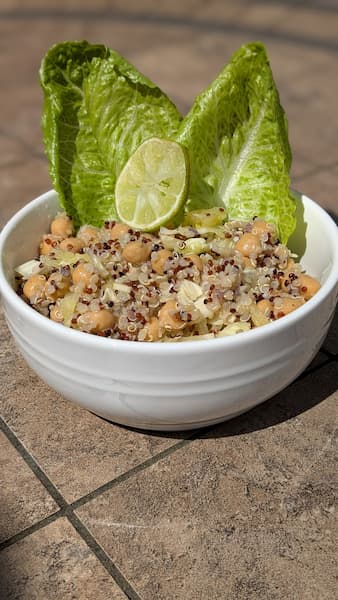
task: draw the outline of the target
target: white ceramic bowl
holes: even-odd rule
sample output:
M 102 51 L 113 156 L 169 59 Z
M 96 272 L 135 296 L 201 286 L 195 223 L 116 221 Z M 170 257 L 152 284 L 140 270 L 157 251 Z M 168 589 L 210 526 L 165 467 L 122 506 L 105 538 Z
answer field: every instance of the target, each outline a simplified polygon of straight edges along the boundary
M 51 191 L 32 201 L 15 215 L 4 228 L 0 238 L 0 285 L 5 315 L 10 329 L 19 349 L 32 369 L 47 383 L 66 398 L 99 415 L 118 423 L 153 430 L 178 430 L 195 428 L 223 421 L 241 413 L 272 396 L 295 379 L 316 354 L 328 330 L 337 301 L 338 279 L 338 229 L 325 211 L 307 197 L 298 195 L 298 227 L 290 242 L 290 247 L 302 255 L 302 263 L 309 273 L 321 280 L 322 287 L 312 299 L 296 311 L 269 325 L 231 337 L 173 344 L 136 342 L 107 339 L 69 329 L 52 321 L 33 310 L 14 292 L 14 267 L 35 256 L 39 237 L 48 230 L 49 224 L 59 207 L 56 193 Z

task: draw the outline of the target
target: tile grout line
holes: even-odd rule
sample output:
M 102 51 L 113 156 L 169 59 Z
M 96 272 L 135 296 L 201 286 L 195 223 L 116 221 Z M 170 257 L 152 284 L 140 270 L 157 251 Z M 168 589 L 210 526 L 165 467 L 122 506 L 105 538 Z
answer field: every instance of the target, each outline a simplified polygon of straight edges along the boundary
M 140 597 L 109 556 L 90 532 L 77 515 L 73 512 L 69 512 L 67 515 L 68 519 L 77 532 L 81 537 L 89 548 L 127 597 L 130 600 L 141 600 Z
M 63 516 L 65 516 L 65 509 L 61 509 L 53 513 L 30 526 L 20 531 L 4 541 L 0 542 L 0 551 L 4 550 L 9 547 L 22 540 L 57 520 Z
M 318 175 L 324 173 L 329 173 L 335 169 L 338 165 L 338 161 L 334 161 L 329 164 L 320 165 L 316 166 L 315 165 L 310 169 L 301 175 L 293 176 L 292 179 L 294 182 L 298 183 L 302 182 L 302 179 L 306 181 L 308 177 L 310 177 Z
M 193 430 L 187 438 L 173 445 L 168 448 L 144 461 L 113 479 L 71 503 L 68 507 L 72 510 L 75 510 L 95 499 L 107 491 L 125 481 L 131 477 L 156 464 L 187 445 L 194 440 L 194 435 L 196 435 L 196 430 Z
M 0 551 L 5 549 L 13 545 L 52 523 L 58 519 L 65 516 L 75 529 L 79 535 L 108 573 L 130 600 L 141 600 L 138 595 L 111 559 L 94 538 L 81 521 L 73 512 L 66 509 L 61 509 L 11 537 L 3 542 L 0 542 Z
M 60 510 L 45 518 L 1 543 L 0 544 L 0 550 L 4 545 L 12 545 L 18 536 L 22 539 L 34 531 L 63 516 L 67 516 L 77 509 L 98 497 L 115 486 L 127 480 L 134 475 L 161 461 L 192 442 L 203 433 L 208 433 L 219 426 L 219 424 L 204 427 L 192 430 L 186 438 L 144 461 L 138 464 L 134 467 L 114 478 L 85 495 L 70 503 L 66 501 L 48 477 L 42 470 L 14 433 L 0 416 L 0 428 L 22 457 L 40 481 L 51 495 L 50 490 L 53 490 L 62 501 L 62 507 L 60 502 L 53 496 L 60 506 Z M 294 383 L 323 368 L 330 364 L 337 361 L 336 355 L 329 355 L 327 359 L 322 363 L 300 374 Z
M 76 500 L 70 503 L 68 503 L 23 444 L 1 416 L 0 417 L 0 429 L 6 436 L 53 498 L 59 505 L 61 509 L 75 509 L 107 491 L 110 487 L 118 484 L 158 462 L 192 442 L 198 434 L 205 430 L 210 430 L 220 425 L 218 424 L 194 429 L 182 440 L 149 458 L 121 474 Z M 337 362 L 338 357 L 323 348 L 319 349 L 328 357 L 320 364 L 310 368 L 309 367 L 299 375 L 291 385 L 302 379 L 327 366 L 331 363 Z
M 111 566 L 108 570 L 109 574 L 116 573 L 118 578 L 120 573 L 109 557 L 98 544 L 95 539 L 88 531 L 74 512 L 78 508 L 97 498 L 107 491 L 138 473 L 159 462 L 192 442 L 201 435 L 208 433 L 219 426 L 219 424 L 193 430 L 186 438 L 144 461 L 92 491 L 71 503 L 66 501 L 48 477 L 39 466 L 4 420 L 0 416 L 0 428 L 25 461 L 29 467 L 50 494 L 60 506 L 60 510 L 19 532 L 10 538 L 0 543 L 0 551 L 25 538 L 65 515 L 106 569 L 107 560 Z M 325 351 L 328 358 L 323 363 L 303 372 L 295 381 L 302 379 L 336 361 L 337 357 Z M 138 600 L 138 596 L 135 591 L 134 596 L 127 596 L 132 600 Z M 121 573 L 121 577 L 128 587 L 129 585 Z M 84 531 L 85 537 L 81 535 L 80 531 Z M 98 553 L 93 551 L 94 546 Z M 90 539 L 90 544 L 86 541 Z
M 27 158 L 21 157 L 23 158 L 14 159 L 10 161 L 5 164 L 0 164 L 0 170 L 6 170 L 10 168 L 14 168 L 21 167 L 27 165 Z M 41 157 L 33 156 L 35 155 L 31 153 L 30 155 L 30 159 L 36 159 L 41 160 Z
M 0 415 L 0 428 L 36 476 L 60 507 L 60 510 L 53 514 L 57 518 L 66 515 L 101 495 L 110 489 L 165 458 L 191 442 L 197 433 L 195 429 L 190 432 L 184 439 L 170 446 L 164 450 L 149 458 L 100 486 L 96 488 L 87 494 L 70 503 L 68 503 L 49 478 L 39 466 L 35 460 L 7 424 Z M 6 543 L 13 539 L 9 538 Z M 45 521 L 43 518 L 39 523 Z M 29 527 L 26 531 L 30 531 Z
M 0 429 L 6 436 L 39 480 L 43 485 L 50 495 L 57 503 L 61 509 L 67 508 L 68 503 L 46 474 L 41 468 L 16 435 L 0 415 Z
M 74 511 L 77 507 L 82 505 L 94 498 L 102 494 L 107 490 L 136 473 L 159 461 L 179 449 L 190 441 L 189 438 L 181 441 L 171 446 L 164 451 L 145 461 L 104 485 L 71 504 L 66 501 L 54 485 L 49 479 L 13 432 L 0 416 L 0 429 L 16 449 L 36 476 L 52 497 L 56 500 L 60 507 L 60 510 L 37 522 L 31 526 L 19 532 L 10 538 L 0 543 L 0 551 L 5 549 L 13 545 L 52 523 L 62 517 L 66 517 L 88 547 L 129 600 L 141 600 L 140 597 L 109 556 L 103 549 L 81 521 Z
M 102 494 L 107 490 L 138 472 L 159 461 L 188 443 L 189 439 L 183 440 L 152 457 L 123 474 L 69 505 L 48 477 L 37 464 L 33 457 L 31 456 L 17 437 L 0 416 L 0 428 L 50 494 L 59 503 L 60 510 L 39 521 L 31 526 L 19 532 L 10 538 L 0 543 L 0 551 L 18 542 L 62 517 L 66 517 L 89 548 L 123 592 L 129 600 L 141 600 L 139 596 L 122 573 L 88 530 L 79 518 L 73 511 L 78 507 L 88 502 L 94 498 Z
M 139 12 L 130 13 L 116 10 L 80 10 L 44 9 L 19 10 L 7 9 L 0 12 L 0 20 L 11 20 L 54 19 L 67 20 L 71 19 L 94 20 L 113 20 L 129 24 L 141 24 L 151 26 L 188 28 L 206 32 L 252 35 L 265 38 L 307 47 L 330 51 L 334 53 L 338 52 L 338 43 L 334 40 L 317 39 L 306 36 L 301 36 L 291 33 L 257 27 L 250 27 L 241 24 L 235 20 L 228 23 L 220 21 L 192 19 L 188 17 L 181 17 L 170 15 L 164 15 Z
M 131 477 L 135 474 L 160 461 L 189 443 L 190 439 L 195 434 L 195 430 L 190 435 L 190 437 L 177 443 L 125 472 L 71 503 L 67 502 L 60 493 L 48 477 L 42 470 L 0 415 L 0 428 L 21 456 L 40 482 L 59 505 L 60 510 L 39 521 L 4 541 L 0 543 L 0 550 L 5 548 L 28 536 L 35 531 L 64 516 L 68 517 L 73 514 L 74 510 L 96 498 L 116 485 Z
M 19 134 L 10 129 L 5 128 L 2 126 L 0 126 L 0 137 L 2 137 L 9 141 L 13 141 L 21 145 L 23 149 L 30 152 L 32 158 L 42 159 L 46 160 L 46 155 L 41 149 L 41 151 L 37 149 L 36 145 L 29 142 L 23 137 Z
M 325 348 L 325 344 L 321 349 L 322 352 L 333 362 L 337 362 L 338 360 L 338 353 L 336 353 L 336 354 Z
M 57 503 L 60 507 L 60 510 L 39 521 L 31 526 L 19 532 L 10 538 L 0 543 L 0 551 L 22 540 L 64 516 L 66 517 L 89 548 L 123 592 L 130 600 L 141 600 L 127 580 L 119 570 L 111 559 L 101 547 L 73 511 L 73 510 L 48 477 L 39 466 L 4 420 L 0 416 L 0 429 L 12 444 L 40 482 Z

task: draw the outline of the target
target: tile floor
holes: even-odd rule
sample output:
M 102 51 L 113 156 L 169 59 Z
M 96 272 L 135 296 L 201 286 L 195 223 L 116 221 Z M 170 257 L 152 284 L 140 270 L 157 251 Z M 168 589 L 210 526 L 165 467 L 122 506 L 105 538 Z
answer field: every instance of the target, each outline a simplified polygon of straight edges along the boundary
M 336 596 L 336 544 L 337 440 L 338 321 L 337 317 L 321 350 L 303 375 L 284 391 L 247 414 L 212 429 L 179 434 L 151 434 L 118 427 L 66 402 L 37 378 L 16 351 L 4 321 L 0 319 L 0 388 L 1 420 L 0 455 L 0 600 L 119 600 L 125 598 L 133 600 L 333 600 Z M 238 45 L 258 38 L 266 43 L 283 105 L 288 116 L 293 156 L 292 185 L 312 197 L 337 218 L 338 152 L 336 118 L 337 109 L 338 1 L 244 0 L 139 1 L 75 0 L 2 0 L 0 8 L 1 81 L 0 142 L 0 219 L 2 225 L 20 206 L 51 187 L 41 139 L 40 122 L 42 99 L 37 78 L 40 59 L 51 44 L 64 39 L 85 39 L 106 43 L 126 56 L 170 95 L 184 113 L 196 94 L 214 77 Z

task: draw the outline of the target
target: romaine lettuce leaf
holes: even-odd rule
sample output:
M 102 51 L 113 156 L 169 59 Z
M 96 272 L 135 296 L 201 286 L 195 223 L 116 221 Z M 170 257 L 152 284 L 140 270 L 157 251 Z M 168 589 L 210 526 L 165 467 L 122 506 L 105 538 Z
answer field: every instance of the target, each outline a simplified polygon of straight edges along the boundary
M 222 206 L 226 207 L 229 218 L 247 220 L 256 215 L 276 225 L 281 239 L 285 243 L 295 227 L 295 202 L 289 194 L 289 175 L 291 156 L 288 140 L 286 119 L 280 103 L 264 46 L 259 43 L 248 44 L 239 49 L 214 82 L 197 97 L 190 112 L 183 120 L 176 108 L 164 93 L 118 54 L 102 45 L 94 45 L 84 42 L 65 42 L 52 47 L 42 61 L 40 76 L 45 98 L 43 117 L 44 142 L 49 160 L 52 181 L 64 208 L 78 226 L 87 222 L 100 226 L 104 220 L 116 217 L 114 201 L 115 184 L 118 176 L 129 157 L 144 140 L 154 136 L 175 139 L 188 148 L 191 166 L 189 198 L 185 210 Z
M 40 68 L 40 81 L 44 94 L 44 102 L 42 118 L 43 139 L 47 156 L 49 161 L 49 171 L 54 188 L 58 193 L 60 202 L 68 214 L 73 217 L 78 226 L 79 222 L 72 197 L 71 180 L 73 162 L 76 155 L 76 140 L 79 129 L 78 112 L 83 99 L 82 87 L 84 78 L 88 75 L 92 59 L 97 56 L 103 58 L 108 56 L 109 52 L 103 45 L 93 45 L 86 42 L 64 42 L 51 47 L 43 59 Z
M 189 149 L 191 170 L 189 199 L 187 205 L 188 210 L 225 205 L 230 219 L 248 220 L 257 215 L 276 225 L 281 241 L 286 242 L 295 227 L 295 202 L 289 194 L 291 154 L 288 139 L 286 118 L 280 102 L 264 46 L 259 43 L 250 43 L 240 48 L 214 82 L 197 97 L 191 110 L 182 123 L 177 139 Z
M 87 223 L 100 226 L 105 219 L 115 218 L 114 193 L 116 180 L 126 161 L 142 141 L 153 136 L 173 138 L 177 132 L 181 117 L 175 106 L 164 93 L 117 53 L 101 45 L 94 45 L 84 42 L 64 42 L 52 47 L 43 60 L 40 71 L 40 78 L 45 98 L 42 124 L 46 151 L 49 159 L 52 182 L 59 195 L 61 204 L 77 225 Z

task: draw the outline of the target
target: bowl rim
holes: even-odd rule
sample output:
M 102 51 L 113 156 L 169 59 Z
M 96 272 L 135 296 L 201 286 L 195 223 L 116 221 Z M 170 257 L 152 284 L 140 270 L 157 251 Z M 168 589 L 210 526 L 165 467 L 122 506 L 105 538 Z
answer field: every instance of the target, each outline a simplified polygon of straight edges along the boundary
M 29 202 L 12 216 L 5 225 L 0 234 L 0 288 L 2 297 L 24 318 L 36 326 L 50 332 L 51 336 L 65 341 L 74 342 L 92 349 L 118 350 L 124 353 L 142 353 L 166 355 L 198 354 L 204 351 L 234 349 L 243 343 L 253 345 L 262 339 L 272 337 L 293 326 L 310 313 L 326 298 L 327 298 L 338 284 L 338 242 L 334 248 L 333 261 L 328 277 L 316 294 L 301 307 L 278 320 L 263 326 L 236 335 L 204 340 L 192 340 L 181 343 L 169 342 L 139 342 L 107 338 L 86 333 L 62 326 L 34 310 L 17 294 L 5 275 L 3 267 L 3 249 L 7 240 L 15 230 L 18 223 L 43 203 L 53 200 L 57 197 L 57 191 L 49 190 Z M 301 193 L 301 197 L 304 202 L 310 205 L 313 210 L 318 211 L 333 239 L 338 233 L 338 229 L 334 221 L 326 211 L 312 199 Z

